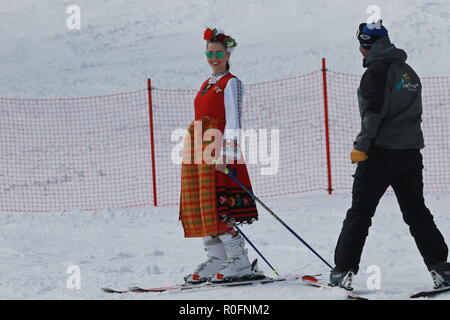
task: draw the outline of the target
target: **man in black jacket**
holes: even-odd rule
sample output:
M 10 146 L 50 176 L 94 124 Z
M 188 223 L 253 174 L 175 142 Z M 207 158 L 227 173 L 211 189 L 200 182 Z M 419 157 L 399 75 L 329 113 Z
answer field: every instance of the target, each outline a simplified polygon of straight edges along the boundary
M 422 111 L 420 79 L 411 67 L 405 63 L 407 56 L 403 50 L 397 48 L 390 42 L 386 28 L 379 22 L 368 25 L 364 23 L 360 25 L 357 36 L 360 43 L 360 51 L 364 57 L 363 66 L 367 69 L 362 77 L 358 91 L 358 96 L 361 119 L 361 130 L 355 140 L 350 156 L 352 163 L 358 163 L 354 176 L 352 205 L 347 213 L 335 252 L 335 266 L 330 275 L 330 284 L 343 287 L 350 290 L 353 275 L 357 273 L 363 248 L 378 202 L 389 186 L 393 188 L 402 212 L 404 221 L 408 224 L 412 235 L 437 288 L 450 285 L 450 265 L 447 261 L 448 249 L 443 237 L 433 221 L 433 216 L 425 205 L 423 195 L 422 171 L 423 167 L 420 150 L 425 146 L 421 128 L 421 117 Z

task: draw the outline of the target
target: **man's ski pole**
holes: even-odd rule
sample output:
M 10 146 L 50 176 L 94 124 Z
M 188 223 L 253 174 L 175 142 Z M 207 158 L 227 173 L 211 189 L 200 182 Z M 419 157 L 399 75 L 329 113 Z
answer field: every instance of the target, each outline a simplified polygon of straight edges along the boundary
M 247 188 L 235 177 L 235 172 L 232 171 L 227 168 L 225 168 L 225 174 L 226 174 L 242 187 L 250 196 L 262 206 L 278 221 L 286 228 L 300 241 L 311 251 L 323 262 L 330 268 L 334 268 L 319 254 L 305 241 L 293 230 L 281 219 L 269 208 L 260 200 Z

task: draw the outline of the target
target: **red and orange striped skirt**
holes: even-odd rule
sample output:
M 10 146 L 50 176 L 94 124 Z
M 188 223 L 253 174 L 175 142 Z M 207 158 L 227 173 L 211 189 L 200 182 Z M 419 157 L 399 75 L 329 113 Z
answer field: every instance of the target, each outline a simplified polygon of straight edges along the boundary
M 184 141 L 183 160 L 181 172 L 180 218 L 183 226 L 185 237 L 202 237 L 230 232 L 230 227 L 220 217 L 225 216 L 232 218 L 237 222 L 245 222 L 250 223 L 257 219 L 258 214 L 255 202 L 238 184 L 225 174 L 215 170 L 215 165 L 208 160 L 209 150 L 214 150 L 213 145 L 217 143 L 216 147 L 221 148 L 222 141 L 204 141 L 205 132 L 209 129 L 214 129 L 223 133 L 225 124 L 223 120 L 207 117 L 203 117 L 191 123 Z M 235 170 L 237 179 L 247 188 L 252 190 L 247 168 L 244 163 L 227 164 L 228 169 Z M 214 158 L 217 152 L 211 151 L 210 156 Z

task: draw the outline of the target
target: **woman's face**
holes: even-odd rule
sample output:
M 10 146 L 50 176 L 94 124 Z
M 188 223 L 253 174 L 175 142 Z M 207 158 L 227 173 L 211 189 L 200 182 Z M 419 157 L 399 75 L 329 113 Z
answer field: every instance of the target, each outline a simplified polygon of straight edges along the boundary
M 212 57 L 211 58 L 207 58 L 207 61 L 211 68 L 213 73 L 214 74 L 226 71 L 226 65 L 229 59 L 230 55 L 226 50 L 223 44 L 219 42 L 210 42 L 212 43 L 208 43 L 206 50 L 208 52 L 212 52 L 214 53 Z M 217 57 L 216 53 L 219 52 L 219 56 L 221 51 L 225 53 L 223 57 L 221 58 Z

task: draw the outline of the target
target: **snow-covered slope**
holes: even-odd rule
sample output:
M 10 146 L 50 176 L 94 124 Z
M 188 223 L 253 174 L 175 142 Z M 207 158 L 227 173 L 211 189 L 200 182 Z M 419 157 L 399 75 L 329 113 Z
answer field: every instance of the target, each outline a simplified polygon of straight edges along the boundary
M 232 70 L 246 83 L 266 81 L 304 73 L 319 69 L 321 56 L 328 58 L 328 67 L 341 72 L 362 73 L 361 60 L 355 35 L 356 27 L 369 16 L 365 11 L 374 1 L 227 0 L 118 1 L 114 0 L 76 1 L 81 9 L 81 30 L 71 31 L 66 28 L 67 8 L 73 1 L 50 0 L 40 1 L 2 0 L 0 4 L 0 97 L 34 98 L 91 96 L 146 88 L 146 77 L 151 77 L 155 86 L 162 88 L 197 88 L 210 71 L 204 60 L 202 33 L 206 25 L 219 26 L 237 38 L 239 44 L 232 58 Z M 244 299 L 341 299 L 345 296 L 329 291 L 312 289 L 297 282 L 255 287 L 197 290 L 149 295 L 110 296 L 102 293 L 99 288 L 104 285 L 122 287 L 134 284 L 153 287 L 177 283 L 204 258 L 200 239 L 184 239 L 182 229 L 177 219 L 177 206 L 159 208 L 112 209 L 94 212 L 0 213 L 0 299 L 225 299 L 238 297 Z M 362 258 L 361 271 L 354 284 L 358 291 L 376 299 L 405 299 L 412 291 L 432 287 L 431 280 L 399 211 L 393 194 L 388 194 L 381 202 Z M 408 52 L 410 62 L 420 75 L 450 75 L 449 48 L 449 1 L 378 0 L 383 20 L 390 32 L 392 41 Z M 345 213 L 350 204 L 350 191 L 330 196 L 320 192 L 265 200 L 271 208 L 330 262 Z M 327 273 L 327 268 L 260 207 L 260 221 L 243 229 L 282 274 Z M 449 194 L 429 194 L 426 199 L 444 236 L 450 242 Z M 381 290 L 366 289 L 366 268 L 377 264 L 381 269 Z M 81 289 L 67 289 L 68 266 L 79 266 L 81 274 Z M 270 271 L 260 260 L 260 267 L 269 275 Z M 250 248 L 251 257 L 257 257 Z
M 208 74 L 210 68 L 205 64 L 202 34 L 205 25 L 219 26 L 237 38 L 238 47 L 232 58 L 232 70 L 246 83 L 266 81 L 304 73 L 320 69 L 320 57 L 326 57 L 330 68 L 339 72 L 362 73 L 361 60 L 355 35 L 357 25 L 372 15 L 365 12 L 374 1 L 284 0 L 226 0 L 185 0 L 157 1 L 82 0 L 75 2 L 81 8 L 81 30 L 67 30 L 66 21 L 70 15 L 65 11 L 74 1 L 49 0 L 32 2 L 25 0 L 2 0 L 0 6 L 0 97 L 34 98 L 45 97 L 73 97 L 98 95 L 146 88 L 146 78 L 151 77 L 155 86 L 162 88 L 197 88 Z M 375 3 L 381 8 L 381 15 L 394 43 L 408 51 L 410 62 L 420 75 L 449 75 L 449 22 L 450 2 L 446 0 L 433 1 L 381 0 Z
M 183 277 L 205 258 L 200 239 L 184 239 L 181 225 L 177 220 L 177 207 L 108 210 L 95 212 L 43 213 L 0 214 L 0 299 L 207 299 L 345 299 L 342 293 L 306 287 L 301 282 L 281 283 L 254 287 L 214 288 L 152 294 L 108 295 L 99 290 L 101 286 L 124 288 L 130 285 L 158 287 L 180 283 Z M 363 253 L 360 272 L 355 280 L 355 290 L 374 299 L 407 299 L 412 292 L 432 287 L 431 279 L 403 220 L 394 196 L 391 192 L 382 199 Z M 351 202 L 350 193 L 342 193 L 330 196 L 324 193 L 310 193 L 297 196 L 266 199 L 266 204 L 332 264 L 334 249 L 346 211 Z M 260 222 L 241 228 L 281 274 L 300 274 L 323 273 L 325 280 L 329 269 L 263 209 L 259 208 Z M 425 196 L 429 207 L 446 239 L 450 239 L 450 221 L 448 217 L 449 194 L 434 194 Z M 365 285 L 370 275 L 365 271 L 372 265 L 379 266 L 381 273 L 381 290 L 370 289 Z M 80 271 L 81 289 L 68 289 L 67 282 L 71 274 L 67 273 L 69 266 L 78 266 Z M 259 266 L 268 276 L 273 274 L 260 258 Z M 249 247 L 250 258 L 258 258 L 257 254 Z M 450 299 L 443 295 L 438 299 Z

